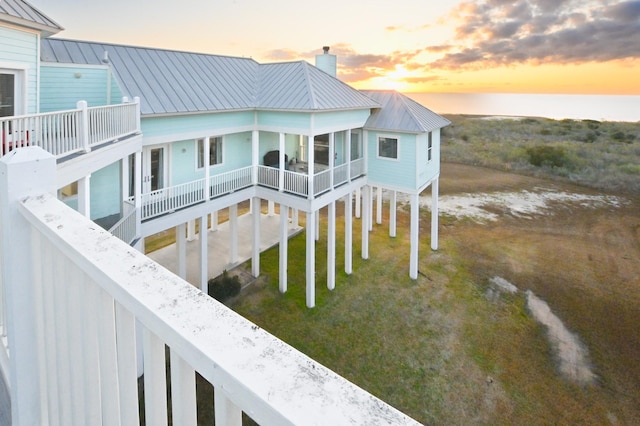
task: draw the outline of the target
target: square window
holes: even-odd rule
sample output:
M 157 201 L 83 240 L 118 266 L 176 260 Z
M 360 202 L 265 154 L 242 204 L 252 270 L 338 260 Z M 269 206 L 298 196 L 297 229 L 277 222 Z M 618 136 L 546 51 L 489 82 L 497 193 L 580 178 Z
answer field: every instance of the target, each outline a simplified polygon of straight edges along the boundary
M 222 164 L 222 160 L 223 156 L 222 153 L 223 137 L 208 137 L 210 150 L 209 153 L 209 165 L 212 166 Z M 197 153 L 198 157 L 197 162 L 197 168 L 204 168 L 204 143 L 205 139 L 197 139 Z
M 394 159 L 398 159 L 398 138 L 383 137 L 379 137 L 378 142 L 378 156 L 380 157 Z

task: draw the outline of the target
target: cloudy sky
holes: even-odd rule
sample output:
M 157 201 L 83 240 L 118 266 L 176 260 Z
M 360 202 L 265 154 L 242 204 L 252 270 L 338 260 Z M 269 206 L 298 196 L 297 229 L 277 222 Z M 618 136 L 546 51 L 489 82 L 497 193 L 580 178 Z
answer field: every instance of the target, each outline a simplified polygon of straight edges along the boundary
M 325 0 L 316 3 L 294 0 L 186 0 L 179 2 L 156 0 L 27 0 L 66 28 L 57 37 L 72 38 L 248 57 L 264 62 L 306 59 L 311 62 L 324 45 L 330 45 L 332 53 L 338 55 L 339 77 L 359 88 L 391 88 L 407 92 L 440 92 L 640 94 L 640 0 L 394 0 Z

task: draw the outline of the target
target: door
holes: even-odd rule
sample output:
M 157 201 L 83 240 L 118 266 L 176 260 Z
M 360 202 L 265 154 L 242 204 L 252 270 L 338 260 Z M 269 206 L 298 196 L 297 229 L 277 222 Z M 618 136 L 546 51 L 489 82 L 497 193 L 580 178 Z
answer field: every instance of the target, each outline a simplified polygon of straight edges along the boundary
M 144 160 L 143 169 L 143 176 L 142 181 L 143 185 L 142 192 L 147 193 L 159 190 L 165 188 L 167 185 L 167 166 L 168 162 L 167 153 L 168 151 L 166 146 L 157 146 L 155 147 L 147 148 L 143 153 Z

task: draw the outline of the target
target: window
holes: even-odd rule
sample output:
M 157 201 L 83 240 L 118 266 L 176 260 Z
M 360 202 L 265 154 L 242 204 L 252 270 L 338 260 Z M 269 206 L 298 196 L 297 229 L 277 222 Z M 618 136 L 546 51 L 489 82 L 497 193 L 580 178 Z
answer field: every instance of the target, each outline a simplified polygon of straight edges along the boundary
M 431 161 L 433 157 L 432 158 L 433 152 L 432 154 L 433 149 L 432 132 L 429 132 L 428 135 L 427 157 L 429 163 Z
M 223 137 L 208 137 L 209 143 L 209 165 L 211 166 L 221 164 L 223 159 L 222 150 L 223 141 Z M 197 168 L 203 168 L 205 164 L 204 157 L 204 143 L 205 139 L 197 139 Z
M 0 117 L 13 116 L 15 115 L 15 74 L 0 74 Z
M 362 157 L 361 150 L 360 136 L 361 136 L 360 132 L 356 131 L 352 132 L 351 133 L 351 159 L 352 161 L 358 159 Z
M 329 165 L 329 159 L 330 155 L 329 150 L 329 134 L 324 134 L 320 135 L 316 135 L 314 138 L 314 161 L 316 164 Z
M 378 137 L 378 156 L 380 157 L 392 159 L 398 159 L 398 139 L 389 137 Z

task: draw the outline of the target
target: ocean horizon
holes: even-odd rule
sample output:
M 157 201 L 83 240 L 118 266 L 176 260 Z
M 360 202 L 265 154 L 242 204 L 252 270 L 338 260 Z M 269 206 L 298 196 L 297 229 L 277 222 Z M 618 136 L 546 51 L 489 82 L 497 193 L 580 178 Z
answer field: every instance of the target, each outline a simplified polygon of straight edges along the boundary
M 562 94 L 518 94 L 452 93 L 406 93 L 406 95 L 435 112 L 441 114 L 487 115 L 506 116 L 540 117 L 555 119 L 588 119 L 602 121 L 640 122 L 640 95 L 584 95 Z

